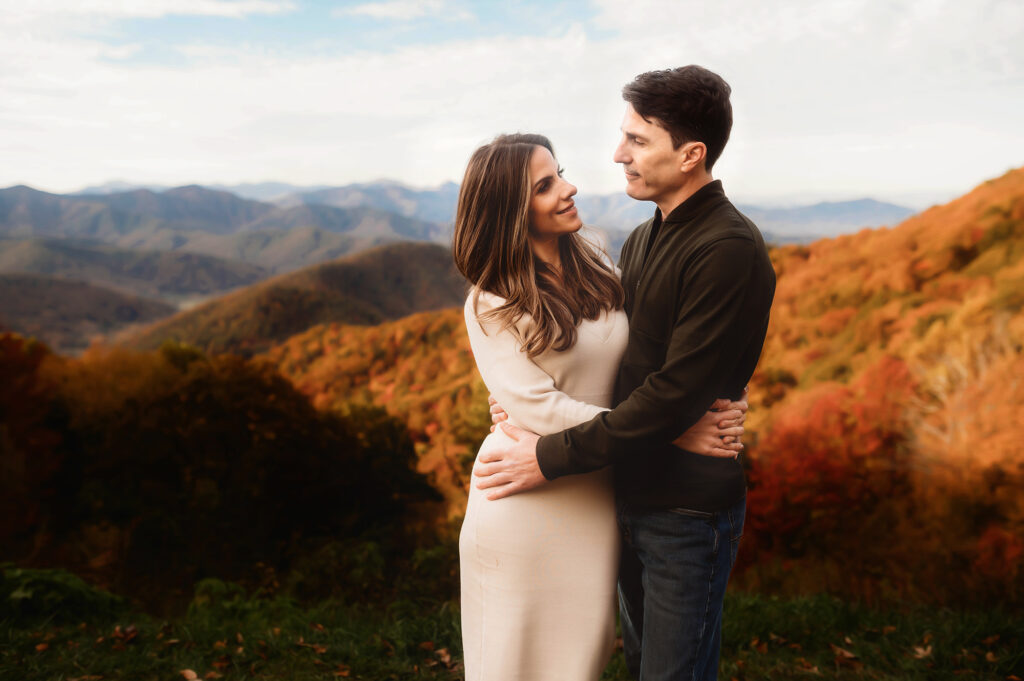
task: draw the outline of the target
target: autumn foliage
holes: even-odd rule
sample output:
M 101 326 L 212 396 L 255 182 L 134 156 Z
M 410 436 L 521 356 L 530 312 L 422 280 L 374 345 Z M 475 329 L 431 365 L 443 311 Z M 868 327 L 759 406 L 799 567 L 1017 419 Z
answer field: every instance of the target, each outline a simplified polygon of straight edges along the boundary
M 0 336 L 0 504 L 5 504 L 0 543 L 10 555 L 76 566 L 114 581 L 232 575 L 259 561 L 290 568 L 301 583 L 379 584 L 392 556 L 374 536 L 398 536 L 408 545 L 451 535 L 465 506 L 469 467 L 489 425 L 485 388 L 475 369 L 460 309 L 421 313 L 375 326 L 319 323 L 272 345 L 253 360 L 203 354 L 176 344 L 151 353 L 95 350 L 74 361 L 51 355 L 39 344 L 10 335 Z M 748 519 L 733 582 L 739 587 L 778 593 L 830 592 L 872 601 L 894 598 L 946 604 L 1024 605 L 1024 303 L 1024 168 L 986 183 L 959 200 L 929 209 L 898 226 L 772 250 L 779 283 L 764 352 L 751 384 L 751 410 L 747 423 Z M 418 554 L 416 569 L 452 581 L 454 550 L 451 543 Z M 351 543 L 316 542 L 324 536 L 355 538 Z M 429 501 L 439 491 L 444 504 Z
M 441 499 L 413 469 L 416 454 L 404 426 L 378 409 L 356 406 L 346 416 L 318 410 L 271 366 L 228 355 L 210 357 L 185 346 L 167 345 L 161 351 L 92 350 L 80 359 L 58 358 L 32 342 L 10 335 L 0 336 L 2 383 L 17 390 L 17 399 L 5 394 L 1 421 L 18 425 L 7 428 L 4 440 L 5 487 L 19 492 L 25 511 L 9 508 L 1 557 L 29 565 L 62 565 L 98 582 L 159 605 L 176 590 L 187 595 L 195 581 L 207 576 L 257 580 L 256 565 L 272 573 L 302 562 L 310 573 L 309 555 L 326 546 L 350 546 L 334 550 L 335 569 L 357 561 L 350 553 L 371 551 L 385 557 L 389 546 L 413 548 L 419 539 L 407 535 L 406 520 Z M 23 419 L 20 411 L 43 416 Z

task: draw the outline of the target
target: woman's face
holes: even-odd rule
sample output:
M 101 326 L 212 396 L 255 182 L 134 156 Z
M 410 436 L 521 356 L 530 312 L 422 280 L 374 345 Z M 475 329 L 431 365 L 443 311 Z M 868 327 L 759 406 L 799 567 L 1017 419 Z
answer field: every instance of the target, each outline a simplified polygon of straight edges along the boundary
M 539 241 L 555 239 L 561 235 L 576 232 L 583 226 L 572 198 L 577 192 L 576 187 L 562 178 L 558 164 L 548 149 L 538 146 L 533 151 L 530 161 L 530 177 L 531 195 L 529 207 L 529 232 L 532 239 Z

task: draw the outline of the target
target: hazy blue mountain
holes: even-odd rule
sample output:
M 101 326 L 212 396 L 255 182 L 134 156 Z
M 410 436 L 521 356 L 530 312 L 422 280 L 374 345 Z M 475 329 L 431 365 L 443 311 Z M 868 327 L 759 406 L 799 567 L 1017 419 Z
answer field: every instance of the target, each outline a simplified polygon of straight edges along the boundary
M 824 202 L 811 205 L 788 208 L 766 208 L 744 205 L 737 206 L 764 231 L 788 237 L 801 237 L 807 241 L 822 237 L 832 237 L 869 227 L 894 226 L 917 212 L 913 208 L 867 199 L 839 202 Z
M 415 189 L 394 181 L 378 181 L 378 182 L 354 184 L 315 191 L 301 191 L 282 198 L 277 203 L 283 206 L 301 204 L 321 204 L 349 208 L 359 206 L 367 206 L 436 223 L 453 223 L 459 188 L 457 184 L 450 182 L 433 189 Z
M 82 195 L 97 195 L 126 192 L 141 189 L 145 189 L 156 192 L 163 191 L 172 188 L 167 185 L 139 184 L 118 180 L 114 180 L 102 184 L 89 186 L 74 192 L 69 192 L 69 195 L 75 196 Z
M 194 253 L 162 251 L 145 251 L 121 249 L 103 243 L 62 239 L 33 238 L 29 239 L 0 239 L 0 273 L 25 273 L 79 280 L 128 293 L 163 299 L 170 302 L 228 291 L 266 278 L 271 272 L 255 265 Z
M 291 194 L 299 192 L 311 192 L 329 188 L 329 185 L 309 185 L 303 186 L 280 182 L 262 182 L 260 183 L 243 183 L 230 185 L 220 184 L 203 185 L 211 189 L 230 192 L 244 198 L 273 203 Z
M 358 230 L 347 233 L 330 232 L 316 227 L 298 227 L 288 230 L 270 230 L 250 231 L 228 235 L 218 235 L 201 232 L 182 232 L 171 230 L 159 230 L 148 233 L 132 233 L 119 240 L 118 245 L 125 248 L 167 250 L 205 254 L 229 260 L 241 261 L 261 267 L 273 273 L 281 273 L 337 258 L 385 243 L 404 240 L 390 232 L 379 236 L 358 234 Z
M 738 208 L 754 220 L 770 239 L 777 243 L 804 241 L 856 231 L 862 228 L 896 224 L 916 212 L 911 208 L 869 199 L 838 202 L 824 202 L 811 205 L 777 208 L 739 203 Z M 383 181 L 349 185 L 316 191 L 291 194 L 278 200 L 278 205 L 294 205 L 298 203 L 324 204 L 347 207 L 368 206 L 447 225 L 453 223 L 459 185 L 448 183 L 436 189 L 418 190 L 395 182 Z M 621 232 L 628 232 L 654 214 L 654 203 L 635 201 L 623 193 L 601 195 L 587 194 L 577 195 L 576 200 L 581 215 L 586 223 L 609 233 L 611 245 L 620 242 Z
M 364 205 L 345 207 L 300 203 L 285 207 L 242 198 L 233 194 L 192 185 L 157 193 L 143 188 L 114 193 L 75 196 L 51 194 L 22 186 L 0 190 L 0 237 L 85 238 L 115 244 L 123 248 L 153 250 L 181 250 L 248 262 L 277 272 L 309 265 L 382 243 L 403 240 L 447 242 L 449 231 L 442 225 Z M 267 253 L 260 253 L 261 244 L 273 250 Z

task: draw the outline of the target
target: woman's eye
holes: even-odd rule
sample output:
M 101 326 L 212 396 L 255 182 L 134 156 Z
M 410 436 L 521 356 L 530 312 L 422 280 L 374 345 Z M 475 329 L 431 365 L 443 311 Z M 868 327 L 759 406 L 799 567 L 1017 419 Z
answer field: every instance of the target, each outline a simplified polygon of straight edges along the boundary
M 562 177 L 566 169 L 559 167 L 557 173 L 559 177 Z

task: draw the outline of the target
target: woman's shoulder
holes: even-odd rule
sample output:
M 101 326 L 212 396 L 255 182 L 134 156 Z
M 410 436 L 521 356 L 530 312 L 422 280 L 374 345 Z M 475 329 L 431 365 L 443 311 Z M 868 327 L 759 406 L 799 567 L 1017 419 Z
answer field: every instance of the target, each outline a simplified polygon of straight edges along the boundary
M 464 307 L 467 317 L 471 314 L 475 317 L 503 306 L 507 302 L 506 299 L 498 295 L 474 286 L 470 290 L 467 296 Z

